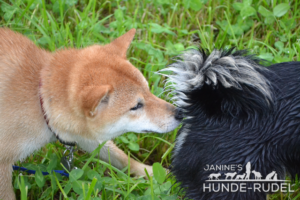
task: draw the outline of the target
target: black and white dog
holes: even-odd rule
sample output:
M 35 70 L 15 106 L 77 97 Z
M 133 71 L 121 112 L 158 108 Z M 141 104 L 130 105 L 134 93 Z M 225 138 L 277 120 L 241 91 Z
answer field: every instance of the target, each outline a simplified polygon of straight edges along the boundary
M 260 65 L 261 60 L 245 51 L 225 50 L 215 50 L 209 55 L 203 50 L 192 49 L 184 52 L 177 60 L 162 71 L 169 71 L 168 81 L 172 86 L 173 98 L 178 107 L 182 109 L 185 116 L 182 127 L 178 133 L 174 150 L 171 171 L 186 192 L 186 197 L 191 199 L 254 200 L 266 200 L 267 184 L 272 180 L 284 180 L 287 172 L 294 179 L 296 175 L 300 175 L 300 62 L 291 62 L 275 64 L 267 68 Z M 227 190 L 226 184 L 236 182 L 238 187 L 246 178 L 248 190 L 244 191 L 239 190 L 232 192 Z M 256 177 L 267 182 L 260 182 L 265 188 L 251 188 L 254 184 Z M 233 177 L 229 180 L 222 182 L 228 172 L 237 172 L 238 178 Z M 217 180 L 209 175 L 221 173 Z

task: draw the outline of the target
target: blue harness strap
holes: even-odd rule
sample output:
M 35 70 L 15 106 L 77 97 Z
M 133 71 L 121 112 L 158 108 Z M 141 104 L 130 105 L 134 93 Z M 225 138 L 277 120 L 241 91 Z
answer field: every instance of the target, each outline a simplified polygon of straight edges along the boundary
M 21 167 L 13 165 L 13 170 L 16 171 L 16 170 L 23 171 L 27 172 L 31 174 L 35 174 L 37 172 L 34 170 L 30 170 L 24 167 Z M 62 175 L 62 176 L 69 177 L 69 174 L 63 170 L 53 170 L 52 172 L 58 173 Z M 49 173 L 47 172 L 42 172 L 43 175 L 49 175 Z

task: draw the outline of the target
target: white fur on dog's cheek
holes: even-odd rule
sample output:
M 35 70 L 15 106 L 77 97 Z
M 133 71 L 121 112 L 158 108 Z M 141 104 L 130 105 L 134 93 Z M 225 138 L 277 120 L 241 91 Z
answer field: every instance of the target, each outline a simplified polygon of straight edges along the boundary
M 130 117 L 129 116 L 125 116 L 121 117 L 118 121 L 108 126 L 105 130 L 108 139 L 109 138 L 114 138 L 124 133 L 128 132 L 132 132 L 141 133 L 146 130 L 152 131 L 155 132 L 163 132 L 162 128 L 157 126 L 156 124 L 152 123 L 145 113 L 141 113 L 139 117 L 138 118 L 134 120 Z
M 132 118 L 128 116 L 124 116 L 114 123 L 108 125 L 103 129 L 99 130 L 99 132 L 95 133 L 98 140 L 105 141 L 110 140 L 127 132 L 144 133 L 146 131 L 160 133 L 165 133 L 174 130 L 180 123 L 180 121 L 176 120 L 173 115 L 163 120 L 156 120 L 159 122 L 154 122 L 153 119 L 149 118 L 144 111 L 143 111 L 137 119 L 132 119 Z
M 181 121 L 176 120 L 173 116 L 171 117 L 170 117 L 168 121 L 169 121 L 168 123 L 164 124 L 164 131 L 159 133 L 165 133 L 173 130 L 180 125 Z
M 169 117 L 159 118 L 155 118 L 147 116 L 146 113 L 143 113 L 141 117 L 139 117 L 139 119 L 135 121 L 133 125 L 135 130 L 133 131 L 139 133 L 144 133 L 145 131 L 159 133 L 165 133 L 174 130 L 180 123 L 180 121 L 176 120 L 174 116 L 172 115 L 167 116 Z
M 128 117 L 124 116 L 119 119 L 119 120 L 114 123 L 108 125 L 98 133 L 98 140 L 105 141 L 110 140 L 127 132 L 128 132 L 127 129 L 128 123 L 130 123 L 130 119 Z
M 177 120 L 171 114 L 169 117 L 158 119 L 153 119 L 148 116 L 145 112 L 137 111 L 140 113 L 132 113 L 124 116 L 115 122 L 107 125 L 103 128 L 96 130 L 92 133 L 94 139 L 98 141 L 107 141 L 117 137 L 127 132 L 143 133 L 150 132 L 161 133 L 165 133 L 174 130 L 181 122 Z M 86 139 L 79 135 L 71 134 L 67 132 L 59 132 L 59 138 L 63 141 L 70 142 L 74 142 L 81 143 L 79 142 Z M 134 119 L 129 116 L 133 114 L 140 115 L 140 116 Z M 55 133 L 59 131 L 54 130 Z

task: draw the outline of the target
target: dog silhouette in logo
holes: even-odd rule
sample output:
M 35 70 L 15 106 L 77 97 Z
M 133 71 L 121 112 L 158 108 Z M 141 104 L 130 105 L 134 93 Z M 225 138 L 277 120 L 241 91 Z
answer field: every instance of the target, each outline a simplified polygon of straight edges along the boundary
M 227 177 L 225 178 L 226 180 L 229 176 L 232 180 L 234 177 L 237 173 L 238 172 L 233 172 L 235 173 L 227 173 L 223 174 Z
M 251 164 L 249 161 L 246 165 L 246 175 L 245 180 L 249 180 L 251 172 Z
M 272 177 L 276 174 L 276 179 L 277 177 L 277 176 L 276 172 L 274 171 L 273 171 L 267 175 L 265 179 L 266 180 L 272 180 Z
M 215 177 L 215 180 L 219 180 L 219 178 L 221 175 L 221 173 L 213 173 L 208 176 L 209 180 L 213 180 Z
M 235 179 L 237 180 L 241 179 L 242 180 L 245 178 L 246 174 L 247 173 L 245 173 L 241 175 L 237 175 Z
M 262 176 L 260 172 L 256 172 L 254 169 L 252 172 L 255 176 L 255 179 L 260 180 L 261 180 Z

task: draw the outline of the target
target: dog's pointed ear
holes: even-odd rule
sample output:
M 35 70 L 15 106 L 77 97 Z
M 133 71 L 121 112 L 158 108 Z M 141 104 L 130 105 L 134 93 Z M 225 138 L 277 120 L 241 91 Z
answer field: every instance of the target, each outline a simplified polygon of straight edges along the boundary
M 82 107 L 84 112 L 86 116 L 91 117 L 92 117 L 96 116 L 99 111 L 100 108 L 101 110 L 101 106 L 105 106 L 105 104 L 107 104 L 109 100 L 109 94 L 112 90 L 112 86 L 108 85 L 105 85 L 101 86 L 88 86 L 84 87 L 81 93 L 80 92 L 81 97 Z
M 129 47 L 133 39 L 136 32 L 136 29 L 133 28 L 126 33 L 116 39 L 109 44 L 109 47 L 115 52 L 112 52 L 121 56 L 121 57 L 126 59 L 126 54 Z

